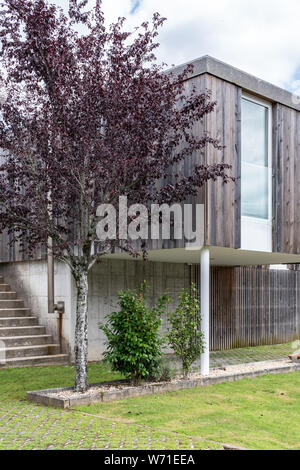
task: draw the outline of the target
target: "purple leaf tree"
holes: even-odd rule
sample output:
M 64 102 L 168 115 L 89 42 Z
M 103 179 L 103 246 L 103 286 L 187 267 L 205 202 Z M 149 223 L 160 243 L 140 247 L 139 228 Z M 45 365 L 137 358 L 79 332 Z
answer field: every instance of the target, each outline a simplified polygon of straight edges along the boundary
M 125 196 L 133 203 L 165 203 L 182 202 L 189 196 L 197 194 L 198 189 L 210 179 L 222 178 L 226 183 L 230 178 L 227 173 L 229 166 L 225 164 L 195 166 L 191 175 L 174 174 L 173 168 L 207 145 L 219 148 L 219 142 L 206 135 L 194 135 L 193 130 L 194 124 L 213 110 L 215 105 L 207 92 L 185 94 L 184 81 L 192 69 L 189 65 L 181 75 L 166 74 L 155 61 L 156 36 L 165 19 L 155 13 L 151 24 L 145 23 L 131 33 L 124 29 L 124 17 L 106 29 L 100 0 L 96 1 L 93 9 L 85 12 L 87 1 L 70 0 L 68 13 L 44 0 L 4 0 L 1 5 L 0 28 L 1 41 L 0 58 L 1 63 L 0 76 L 3 91 L 0 102 L 0 230 L 8 229 L 13 243 L 19 242 L 29 255 L 34 255 L 38 249 L 47 250 L 47 240 L 52 239 L 54 256 L 69 265 L 77 287 L 77 300 L 75 346 L 75 391 L 84 392 L 88 386 L 87 368 L 88 272 L 101 257 L 116 247 L 138 256 L 138 249 L 116 236 L 114 240 L 98 241 L 96 232 L 97 220 L 96 210 L 101 203 L 116 204 L 120 195 Z

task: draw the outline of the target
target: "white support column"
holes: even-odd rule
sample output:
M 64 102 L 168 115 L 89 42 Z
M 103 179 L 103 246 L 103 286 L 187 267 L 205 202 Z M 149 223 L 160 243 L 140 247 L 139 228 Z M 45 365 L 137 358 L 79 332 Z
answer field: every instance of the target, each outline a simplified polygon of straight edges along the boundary
M 209 248 L 204 247 L 201 252 L 200 279 L 200 303 L 202 320 L 201 325 L 202 332 L 204 333 L 204 341 L 205 343 L 204 348 L 204 352 L 201 356 L 201 375 L 209 375 L 209 346 L 209 337 L 210 307 L 210 259 Z

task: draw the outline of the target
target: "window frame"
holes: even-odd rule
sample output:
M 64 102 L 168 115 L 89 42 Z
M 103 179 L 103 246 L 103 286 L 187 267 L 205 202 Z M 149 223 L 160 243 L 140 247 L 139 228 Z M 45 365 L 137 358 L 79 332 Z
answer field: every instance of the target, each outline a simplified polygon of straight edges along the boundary
M 267 157 L 268 163 L 268 217 L 267 219 L 259 218 L 260 217 L 245 216 L 241 214 L 241 219 L 259 223 L 264 224 L 272 225 L 273 216 L 272 211 L 273 194 L 272 175 L 272 127 L 273 123 L 272 106 L 270 102 L 258 97 L 252 95 L 247 92 L 242 91 L 241 104 L 242 106 L 242 100 L 244 99 L 253 103 L 264 107 L 268 109 L 268 153 Z M 241 164 L 242 162 L 242 144 L 241 146 Z M 242 125 L 242 113 L 241 115 L 241 127 Z M 242 185 L 242 178 L 241 183 Z M 241 137 L 242 140 L 242 134 Z

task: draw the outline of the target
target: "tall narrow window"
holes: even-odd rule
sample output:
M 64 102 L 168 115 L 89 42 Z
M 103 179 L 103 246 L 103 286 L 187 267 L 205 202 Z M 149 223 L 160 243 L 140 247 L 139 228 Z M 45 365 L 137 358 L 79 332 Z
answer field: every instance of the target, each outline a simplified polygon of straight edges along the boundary
M 242 131 L 241 140 L 242 144 L 241 179 L 241 206 L 242 216 L 265 220 L 269 220 L 271 216 L 270 211 L 269 197 L 271 188 L 270 187 L 268 163 L 269 159 L 269 130 L 269 108 L 244 97 L 242 100 Z

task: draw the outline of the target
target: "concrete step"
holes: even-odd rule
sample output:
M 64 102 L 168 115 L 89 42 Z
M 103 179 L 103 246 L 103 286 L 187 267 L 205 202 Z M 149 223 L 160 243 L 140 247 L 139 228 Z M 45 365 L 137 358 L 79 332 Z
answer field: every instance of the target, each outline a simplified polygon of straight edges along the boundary
M 17 293 L 12 291 L 1 292 L 0 290 L 0 300 L 13 300 L 17 299 Z
M 16 367 L 20 367 L 44 365 L 52 365 L 64 363 L 68 363 L 68 354 L 53 354 L 55 355 L 34 356 L 30 357 L 16 358 L 10 358 L 3 361 L 0 360 L 0 368 Z
M 30 315 L 31 311 L 30 308 L 13 308 L 1 309 L 0 307 L 0 318 L 17 317 L 23 317 L 21 316 L 27 317 L 32 315 Z
M 24 301 L 20 300 L 11 300 L 5 299 L 7 300 L 0 300 L 0 309 L 11 308 L 20 308 L 24 307 Z
M 5 347 L 14 347 L 25 346 L 42 345 L 51 344 L 51 342 L 52 336 L 50 335 L 44 334 L 46 335 L 39 335 L 17 336 L 6 336 L 1 337 L 1 341 L 4 343 Z
M 53 342 L 51 335 L 46 335 L 46 327 L 38 325 L 38 317 L 32 316 L 30 308 L 25 308 L 23 300 L 17 299 L 17 293 L 12 290 L 9 284 L 5 284 L 3 276 L 0 276 L 0 368 L 15 367 L 20 367 L 68 363 L 68 354 L 60 354 L 60 345 Z
M 41 345 L 10 347 L 0 348 L 0 357 L 3 361 L 3 359 L 31 357 L 47 355 L 54 355 L 60 353 L 60 348 L 59 344 L 44 344 L 46 345 Z
M 6 292 L 11 290 L 11 288 L 9 284 L 3 284 L 5 283 L 1 284 L 0 285 L 0 292 Z
M 38 325 L 38 321 L 37 317 L 1 317 L 0 320 L 0 328 L 3 327 L 11 327 L 34 326 Z
M 0 327 L 0 338 L 4 337 L 19 336 L 38 335 L 42 335 L 46 334 L 45 328 L 46 327 L 37 325 L 38 326 L 21 326 L 11 327 L 13 326 L 7 327 Z

